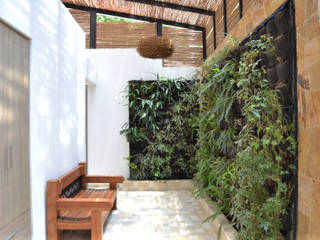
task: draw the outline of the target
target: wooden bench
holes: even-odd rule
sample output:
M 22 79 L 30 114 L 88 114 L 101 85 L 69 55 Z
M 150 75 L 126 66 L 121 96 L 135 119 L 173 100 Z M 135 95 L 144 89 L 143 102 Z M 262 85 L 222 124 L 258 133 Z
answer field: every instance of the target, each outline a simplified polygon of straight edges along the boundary
M 57 179 L 48 181 L 47 184 L 46 200 L 47 204 L 47 240 L 60 240 L 59 230 L 91 230 L 91 240 L 102 240 L 103 236 L 103 224 L 112 209 L 116 209 L 117 205 L 117 183 L 122 183 L 125 179 L 120 176 L 109 177 L 107 176 L 90 176 L 86 175 L 87 169 L 86 163 L 80 163 L 77 167 L 68 172 L 64 175 Z M 87 189 L 87 183 L 109 183 L 109 189 Z

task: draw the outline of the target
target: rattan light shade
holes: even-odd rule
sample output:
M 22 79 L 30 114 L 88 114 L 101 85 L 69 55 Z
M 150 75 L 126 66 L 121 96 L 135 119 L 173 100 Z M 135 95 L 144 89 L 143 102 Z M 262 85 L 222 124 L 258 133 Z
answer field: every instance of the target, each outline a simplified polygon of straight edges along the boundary
M 148 58 L 157 59 L 161 59 L 170 57 L 173 53 L 174 49 L 173 41 L 169 39 L 161 36 L 153 36 L 151 37 L 145 38 L 140 41 L 137 48 L 138 53 L 143 57 Z

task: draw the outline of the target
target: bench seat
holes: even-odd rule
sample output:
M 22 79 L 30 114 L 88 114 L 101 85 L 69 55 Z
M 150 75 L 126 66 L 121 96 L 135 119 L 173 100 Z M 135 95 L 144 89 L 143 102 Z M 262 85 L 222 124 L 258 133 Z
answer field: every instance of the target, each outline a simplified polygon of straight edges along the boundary
M 79 166 L 71 170 L 62 176 L 56 179 L 47 181 L 47 240 L 60 240 L 60 230 L 91 230 L 91 240 L 102 240 L 103 236 L 103 224 L 112 210 L 117 208 L 117 183 L 122 183 L 125 179 L 121 176 L 87 176 L 87 168 L 85 163 L 80 163 Z M 86 187 L 90 183 L 109 183 L 109 189 L 90 189 Z
M 61 210 L 58 219 L 58 225 L 59 223 L 72 222 L 90 222 L 91 220 L 91 211 L 89 210 Z M 86 190 L 82 190 L 77 194 L 73 197 L 76 198 L 101 198 L 114 199 L 116 194 L 116 190 L 102 189 L 103 190 L 97 189 L 99 190 L 92 189 L 88 189 Z M 105 220 L 108 215 L 110 211 L 102 211 L 103 215 L 105 215 Z

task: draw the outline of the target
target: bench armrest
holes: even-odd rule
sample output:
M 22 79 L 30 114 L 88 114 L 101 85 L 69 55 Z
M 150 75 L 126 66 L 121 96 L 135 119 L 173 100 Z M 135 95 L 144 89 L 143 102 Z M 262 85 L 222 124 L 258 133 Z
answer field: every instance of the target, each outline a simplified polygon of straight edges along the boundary
M 60 210 L 67 210 L 65 209 L 72 210 L 88 210 L 97 209 L 102 210 L 111 209 L 113 206 L 114 202 L 112 199 L 100 198 L 59 198 L 57 201 L 57 209 Z
M 121 183 L 124 181 L 124 177 L 120 176 L 89 176 L 87 175 L 82 177 L 82 181 L 84 184 L 87 183 L 108 183 L 112 184 Z

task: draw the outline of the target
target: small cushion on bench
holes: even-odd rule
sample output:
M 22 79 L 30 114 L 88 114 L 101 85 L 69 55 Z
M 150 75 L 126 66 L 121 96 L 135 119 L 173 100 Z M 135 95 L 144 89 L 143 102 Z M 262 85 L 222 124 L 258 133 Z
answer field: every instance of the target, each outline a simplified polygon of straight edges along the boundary
M 81 188 L 81 178 L 78 178 L 74 181 L 63 190 L 60 196 L 60 198 L 72 198 L 78 194 L 80 192 Z
M 61 209 L 59 219 L 58 217 L 58 222 L 66 222 L 64 221 L 71 222 L 90 222 L 91 220 L 91 211 L 87 210 L 62 210 Z M 73 197 L 75 198 L 112 198 L 115 193 L 116 195 L 116 190 L 102 189 L 92 189 L 88 190 L 80 190 L 80 192 Z M 107 209 L 106 211 L 103 215 L 107 216 Z

